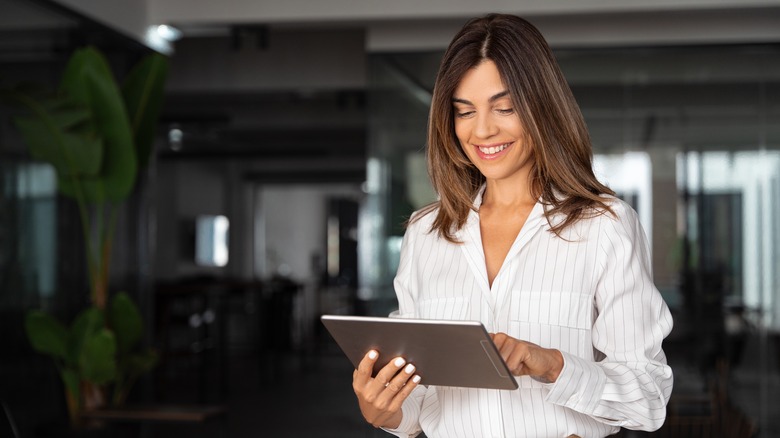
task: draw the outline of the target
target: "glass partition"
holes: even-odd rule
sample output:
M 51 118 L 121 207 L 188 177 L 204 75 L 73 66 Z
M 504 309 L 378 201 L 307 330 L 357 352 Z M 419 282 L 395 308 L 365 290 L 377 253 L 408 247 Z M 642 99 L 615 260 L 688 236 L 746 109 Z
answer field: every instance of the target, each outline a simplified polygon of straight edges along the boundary
M 369 312 L 379 314 L 387 314 L 395 304 L 392 280 L 398 261 L 404 222 L 414 210 L 434 200 L 435 196 L 428 181 L 425 165 L 425 134 L 433 81 L 438 58 L 428 54 L 371 57 L 369 103 L 369 145 L 366 183 L 364 189 L 367 195 L 360 215 L 359 278 L 359 298 L 369 303 Z
M 125 73 L 130 65 L 149 50 L 130 39 L 74 13 L 55 2 L 38 2 L 23 0 L 0 0 L 0 100 L 0 328 L 4 335 L 5 347 L 0 354 L 0 397 L 4 408 L 0 418 L 12 417 L 20 436 L 57 436 L 67 433 L 67 416 L 63 384 L 52 359 L 33 350 L 25 330 L 25 319 L 28 311 L 40 308 L 64 323 L 70 324 L 76 314 L 88 305 L 90 296 L 83 235 L 77 203 L 60 195 L 57 188 L 57 175 L 54 168 L 32 157 L 12 119 L 25 112 L 9 102 L 8 89 L 22 87 L 29 91 L 39 89 L 56 90 L 69 57 L 77 47 L 93 45 L 103 51 L 116 72 Z M 146 234 L 139 206 L 145 198 L 137 193 L 118 214 L 113 250 L 112 291 L 124 290 L 131 294 L 147 318 L 151 297 L 147 289 L 149 258 L 144 246 Z M 0 426 L 0 436 L 11 431 Z
M 780 146 L 780 45 L 722 46 L 556 50 L 557 57 L 581 107 L 593 139 L 595 174 L 635 208 L 652 244 L 655 283 L 674 312 L 675 328 L 664 345 L 677 377 L 666 430 L 685 435 L 695 429 L 721 431 L 724 424 L 768 438 L 780 432 L 780 408 L 771 401 L 780 398 Z M 370 197 L 363 211 L 373 229 L 360 244 L 372 273 L 363 272 L 363 298 L 383 303 L 374 308 L 379 315 L 395 306 L 392 284 L 405 219 L 414 210 L 433 199 L 424 166 L 425 124 L 435 72 L 441 53 L 377 54 L 371 56 L 369 179 Z M 716 393 L 721 404 L 712 403 Z

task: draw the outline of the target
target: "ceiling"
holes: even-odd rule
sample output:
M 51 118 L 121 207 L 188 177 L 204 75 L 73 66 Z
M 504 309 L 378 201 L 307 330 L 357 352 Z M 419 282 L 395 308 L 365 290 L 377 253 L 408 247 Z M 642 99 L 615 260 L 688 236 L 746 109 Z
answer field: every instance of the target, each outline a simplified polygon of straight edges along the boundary
M 338 18 L 283 20 L 270 24 L 233 23 L 227 15 L 208 21 L 181 13 L 179 21 L 188 32 L 171 58 L 171 77 L 160 129 L 159 155 L 166 160 L 254 160 L 268 163 L 311 162 L 351 168 L 366 161 L 371 102 L 370 82 L 377 83 L 371 65 L 378 58 L 391 67 L 395 80 L 405 84 L 401 89 L 424 104 L 429 97 L 441 47 L 435 41 L 463 21 L 461 17 L 422 15 L 422 19 L 390 15 L 361 22 L 354 15 Z M 557 55 L 596 132 L 612 133 L 615 122 L 622 119 L 625 84 L 652 86 L 649 93 L 689 93 L 706 96 L 719 86 L 780 79 L 780 58 L 770 53 L 763 58 L 770 61 L 757 65 L 753 56 L 731 57 L 732 62 L 720 62 L 721 48 L 745 41 L 771 52 L 780 38 L 780 15 L 777 2 L 757 1 L 735 10 L 735 2 L 700 1 L 702 8 L 675 9 L 669 1 L 648 12 L 613 6 L 608 12 L 599 12 L 595 1 L 583 3 L 578 13 L 537 9 L 534 19 L 558 43 Z M 73 47 L 93 43 L 117 52 L 139 53 L 147 49 L 131 36 L 61 5 L 66 2 L 19 0 L 0 0 L 0 65 L 6 78 L 16 77 L 56 83 L 56 73 Z M 701 24 L 699 32 L 711 35 L 708 43 L 691 58 L 685 50 L 660 51 L 636 41 L 666 32 L 683 39 L 686 22 Z M 175 18 L 163 2 L 146 2 L 151 17 Z M 393 52 L 427 28 L 431 30 L 411 52 Z M 587 49 L 572 43 L 579 34 L 583 41 L 602 41 Z M 176 128 L 182 132 L 182 141 L 172 145 L 167 136 Z M 652 111 L 659 115 L 676 111 L 657 104 Z M 710 30 L 719 23 L 729 23 L 720 33 Z M 196 0 L 191 12 L 208 7 Z M 728 44 L 712 44 L 720 38 L 733 38 Z M 637 45 L 629 49 L 614 41 Z M 560 1 L 549 7 L 559 7 L 568 3 Z M 283 8 L 281 4 L 271 2 L 272 7 Z M 236 29 L 247 31 L 237 37 Z M 699 41 L 688 33 L 691 42 Z

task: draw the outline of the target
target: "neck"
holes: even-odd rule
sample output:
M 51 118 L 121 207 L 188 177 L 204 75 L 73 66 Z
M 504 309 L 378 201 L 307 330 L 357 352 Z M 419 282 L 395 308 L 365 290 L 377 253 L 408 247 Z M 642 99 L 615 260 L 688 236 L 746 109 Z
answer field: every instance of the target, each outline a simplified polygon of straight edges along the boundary
M 514 208 L 531 205 L 535 204 L 537 200 L 532 196 L 529 184 L 526 183 L 522 184 L 515 180 L 487 180 L 485 191 L 483 195 L 482 205 L 495 208 Z

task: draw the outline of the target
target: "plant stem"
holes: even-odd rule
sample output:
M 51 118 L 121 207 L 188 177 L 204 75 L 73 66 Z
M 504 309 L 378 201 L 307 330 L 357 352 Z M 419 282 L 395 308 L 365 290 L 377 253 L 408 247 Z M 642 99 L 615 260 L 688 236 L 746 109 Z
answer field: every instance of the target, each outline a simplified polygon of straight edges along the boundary
M 101 255 L 99 263 L 99 276 L 96 282 L 96 293 L 94 302 L 97 307 L 101 309 L 105 309 L 108 299 L 108 288 L 113 238 L 115 232 L 118 213 L 118 209 L 117 204 L 109 203 L 109 218 L 106 226 L 101 231 L 100 239 L 101 241 Z
M 66 403 L 68 410 L 69 417 L 71 425 L 75 427 L 79 424 L 81 408 L 80 401 L 66 386 L 65 391 Z
M 89 279 L 89 284 L 92 300 L 94 303 L 95 289 L 94 280 L 96 269 L 95 265 L 96 261 L 91 234 L 91 229 L 89 215 L 86 204 L 81 191 L 81 185 L 74 174 L 73 180 L 77 195 L 76 198 L 80 216 L 88 269 Z

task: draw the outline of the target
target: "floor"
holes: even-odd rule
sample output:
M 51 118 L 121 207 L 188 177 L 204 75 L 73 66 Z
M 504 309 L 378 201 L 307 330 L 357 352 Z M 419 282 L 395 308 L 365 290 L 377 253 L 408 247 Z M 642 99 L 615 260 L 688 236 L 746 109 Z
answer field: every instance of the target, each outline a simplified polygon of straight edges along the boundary
M 391 436 L 366 424 L 360 415 L 351 387 L 352 367 L 339 351 L 328 349 L 322 353 L 306 358 L 298 355 L 279 357 L 275 368 L 260 375 L 257 361 L 250 357 L 233 361 L 228 379 L 230 383 L 228 428 L 226 436 L 231 438 L 268 437 L 318 437 L 329 438 L 388 437 Z M 733 372 L 730 386 L 736 403 L 762 428 L 756 438 L 780 437 L 780 410 L 773 402 L 763 414 L 760 409 L 762 396 L 771 400 L 780 400 L 780 375 L 761 380 L 749 362 Z M 189 428 L 157 425 L 142 437 L 167 437 L 185 433 L 187 437 L 197 438 L 218 436 L 216 426 Z M 695 371 L 681 367 L 676 370 L 677 387 L 681 391 L 694 390 L 700 383 Z M 668 435 L 644 433 L 624 432 L 623 438 L 635 438 Z
M 352 366 L 334 345 L 326 343 L 316 353 L 279 355 L 272 362 L 276 365 L 261 367 L 257 359 L 250 356 L 232 358 L 230 367 L 228 407 L 229 411 L 228 436 L 234 438 L 275 436 L 284 437 L 337 437 L 341 438 L 362 437 L 388 437 L 389 435 L 366 424 L 360 415 L 351 387 Z M 771 400 L 780 400 L 780 373 L 771 373 L 762 379 L 756 361 L 747 360 L 731 371 L 729 387 L 733 402 L 760 428 L 755 438 L 767 438 L 780 436 L 780 407 Z M 705 385 L 696 370 L 681 366 L 675 366 L 675 393 L 693 392 Z M 187 436 L 194 438 L 214 436 L 214 428 L 193 428 Z M 174 436 L 176 428 L 156 426 L 154 437 Z M 748 348 L 747 357 L 757 357 L 762 346 L 755 340 Z M 666 436 L 662 432 L 658 434 L 625 432 L 623 438 Z
M 227 438 L 282 437 L 362 438 L 373 437 L 385 437 L 389 435 L 368 425 L 361 416 L 351 386 L 352 366 L 335 346 L 327 345 L 317 352 L 308 354 L 279 354 L 272 360 L 273 366 L 259 363 L 258 358 L 251 355 L 231 357 L 227 379 L 229 387 L 227 401 L 228 415 Z M 143 435 L 151 437 L 169 437 L 184 432 L 190 438 L 212 437 L 221 432 L 217 424 L 192 427 L 159 424 L 148 427 Z
M 269 436 L 312 437 L 370 437 L 387 435 L 377 431 L 363 420 L 351 387 L 353 367 L 341 353 L 323 354 L 306 363 L 297 358 L 282 358 L 280 367 L 259 384 L 257 392 L 233 387 L 237 393 L 230 405 L 232 418 L 235 414 L 236 421 L 231 422 L 230 436 L 238 438 L 262 436 L 255 433 L 259 430 L 267 431 Z
M 360 414 L 351 386 L 352 366 L 334 344 L 324 341 L 311 351 L 279 354 L 262 358 L 255 354 L 234 353 L 230 355 L 224 380 L 226 392 L 218 396 L 216 392 L 210 391 L 208 403 L 224 404 L 228 410 L 227 425 L 216 423 L 199 425 L 149 424 L 142 427 L 127 426 L 119 433 L 100 435 L 115 438 L 155 438 L 159 437 L 194 438 L 317 437 L 362 438 L 385 437 L 389 435 L 365 423 Z M 780 436 L 780 406 L 776 402 L 780 397 L 780 372 L 763 372 L 757 360 L 744 360 L 730 374 L 729 391 L 734 403 L 760 428 L 754 438 L 770 438 Z M 670 357 L 675 373 L 675 394 L 695 393 L 705 385 L 697 369 L 675 364 Z M 762 344 L 755 340 L 747 347 L 746 358 L 774 356 L 773 348 L 762 350 Z M 189 381 L 186 387 L 176 389 L 175 394 L 192 402 L 197 397 L 196 382 Z M 669 436 L 662 433 L 645 433 L 625 432 L 621 438 L 631 438 Z M 212 389 L 219 383 L 217 373 L 207 373 Z M 764 361 L 764 366 L 777 370 L 776 359 Z

